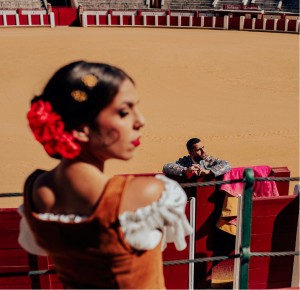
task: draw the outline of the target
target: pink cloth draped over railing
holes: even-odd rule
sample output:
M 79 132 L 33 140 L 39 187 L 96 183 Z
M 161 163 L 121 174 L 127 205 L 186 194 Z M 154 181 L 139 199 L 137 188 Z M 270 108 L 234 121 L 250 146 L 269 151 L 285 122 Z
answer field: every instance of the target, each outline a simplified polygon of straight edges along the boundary
M 271 172 L 271 167 L 267 166 L 252 166 L 250 167 L 246 167 L 232 168 L 229 172 L 225 173 L 223 177 L 223 181 L 238 179 L 243 179 L 243 173 L 246 168 L 252 168 L 255 177 L 268 177 Z M 255 181 L 253 189 L 253 197 L 264 197 L 277 196 L 279 195 L 277 187 L 275 181 Z M 229 194 L 236 197 L 242 194 L 244 189 L 244 183 L 235 183 L 231 184 L 225 184 L 221 185 L 220 189 L 227 192 Z
M 243 194 L 244 188 L 244 182 L 239 183 L 225 184 L 221 185 L 220 189 L 226 193 L 223 205 L 222 213 L 217 223 L 217 227 L 222 230 L 234 235 L 236 234 L 237 214 L 238 201 L 237 197 Z M 223 181 L 231 180 L 242 179 L 245 168 L 251 168 L 254 172 L 254 177 L 268 177 L 271 172 L 271 167 L 267 166 L 252 166 L 246 167 L 232 168 L 229 172 L 225 173 L 223 177 Z M 278 190 L 275 181 L 255 181 L 253 187 L 253 197 L 262 197 L 279 196 Z

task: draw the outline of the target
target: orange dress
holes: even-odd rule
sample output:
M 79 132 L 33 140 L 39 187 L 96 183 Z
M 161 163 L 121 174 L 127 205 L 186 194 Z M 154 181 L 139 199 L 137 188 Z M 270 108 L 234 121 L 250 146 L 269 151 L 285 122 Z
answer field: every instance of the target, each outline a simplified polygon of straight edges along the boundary
M 134 176 L 115 176 L 108 183 L 93 214 L 83 221 L 78 223 L 73 222 L 65 223 L 40 219 L 39 214 L 35 212 L 31 199 L 31 192 L 34 179 L 43 171 L 37 169 L 25 183 L 24 200 L 24 213 L 37 242 L 45 250 L 54 262 L 58 276 L 66 288 L 74 289 L 116 289 L 120 288 L 149 289 L 165 289 L 162 264 L 161 242 L 152 250 L 134 250 L 126 241 L 119 222 L 119 207 L 126 184 Z

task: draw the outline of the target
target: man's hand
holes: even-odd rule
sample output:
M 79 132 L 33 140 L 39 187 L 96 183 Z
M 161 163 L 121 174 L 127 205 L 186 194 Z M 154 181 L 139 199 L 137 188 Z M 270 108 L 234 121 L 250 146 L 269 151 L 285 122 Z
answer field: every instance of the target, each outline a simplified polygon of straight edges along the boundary
M 200 174 L 201 175 L 206 175 L 211 173 L 211 171 L 209 169 L 205 170 L 206 169 L 201 169 Z
M 195 176 L 193 175 L 199 176 L 201 171 L 201 168 L 199 164 L 194 164 L 188 168 L 185 173 L 185 174 L 189 180 L 192 176 Z
M 188 168 L 185 173 L 186 176 L 189 180 L 192 176 L 196 175 L 197 176 L 209 174 L 212 171 L 208 170 L 207 170 L 203 168 L 198 164 L 194 164 Z

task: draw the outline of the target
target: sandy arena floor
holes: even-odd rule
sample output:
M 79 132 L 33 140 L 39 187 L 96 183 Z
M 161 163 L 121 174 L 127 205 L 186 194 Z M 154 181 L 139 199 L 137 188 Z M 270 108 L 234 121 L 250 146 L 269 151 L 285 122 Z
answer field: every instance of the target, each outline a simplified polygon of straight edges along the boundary
M 26 113 L 29 107 L 29 101 L 34 94 L 39 94 L 46 82 L 56 69 L 65 64 L 79 59 L 111 63 L 125 69 L 135 80 L 142 99 L 141 108 L 148 122 L 143 131 L 142 145 L 137 151 L 136 157 L 129 162 L 111 161 L 106 168 L 107 174 L 161 172 L 162 165 L 186 154 L 185 141 L 191 137 L 201 137 L 205 143 L 208 153 L 231 162 L 233 167 L 257 165 L 288 166 L 293 177 L 299 176 L 299 36 L 294 34 L 228 31 L 197 29 L 119 28 L 77 28 L 61 27 L 56 29 L 44 28 L 0 28 L 1 46 L 0 77 L 1 95 L 0 104 L 2 129 L 0 159 L 1 193 L 21 192 L 24 181 L 27 175 L 37 168 L 51 169 L 57 163 L 45 154 L 42 147 L 33 138 L 27 126 Z M 1 198 L 1 207 L 15 207 L 21 203 L 21 198 Z

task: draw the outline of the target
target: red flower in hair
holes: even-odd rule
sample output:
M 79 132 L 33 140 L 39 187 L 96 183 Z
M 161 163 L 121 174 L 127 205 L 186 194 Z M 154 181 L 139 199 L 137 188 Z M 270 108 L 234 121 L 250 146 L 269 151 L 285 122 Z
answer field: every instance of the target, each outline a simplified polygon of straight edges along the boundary
M 40 100 L 40 101 L 33 103 L 27 115 L 29 121 L 29 125 L 35 137 L 44 147 L 47 153 L 51 156 L 59 154 L 64 158 L 74 158 L 80 154 L 80 146 L 74 142 L 74 136 L 64 130 L 64 123 L 61 118 L 60 115 L 53 111 L 50 103 Z

